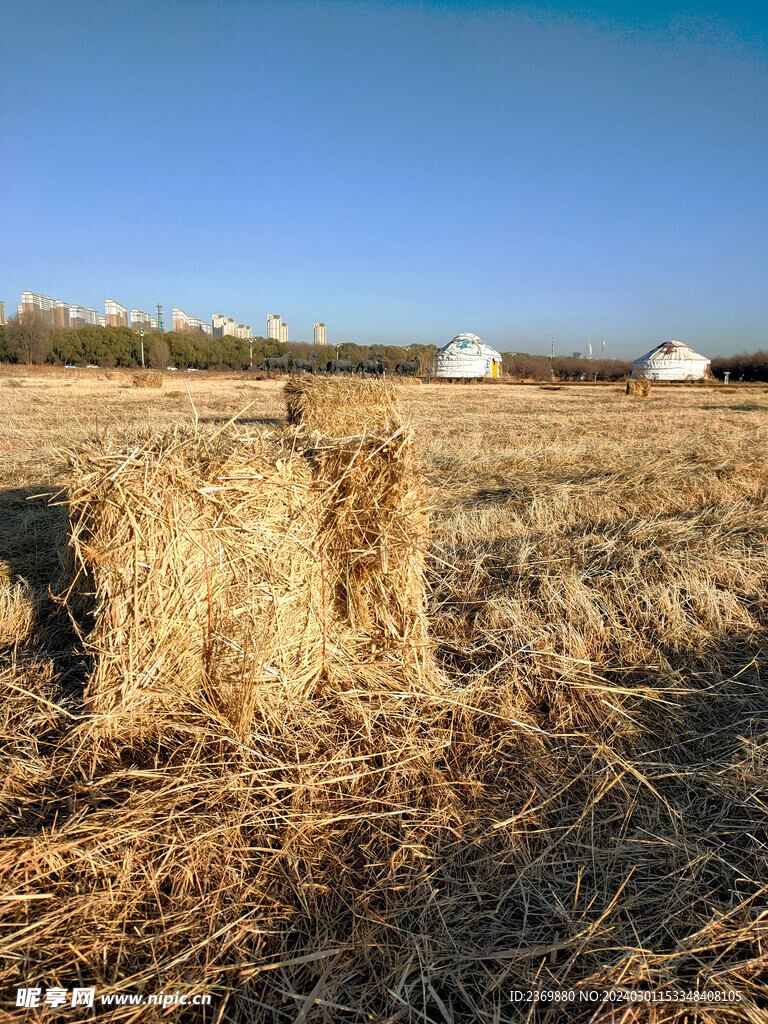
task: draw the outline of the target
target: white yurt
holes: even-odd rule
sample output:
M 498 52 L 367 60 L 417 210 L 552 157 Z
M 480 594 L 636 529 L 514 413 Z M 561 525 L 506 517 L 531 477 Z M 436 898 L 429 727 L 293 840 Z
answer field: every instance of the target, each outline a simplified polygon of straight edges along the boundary
M 464 333 L 457 336 L 435 354 L 435 376 L 445 378 L 461 378 L 498 377 L 501 371 L 501 354 L 472 333 Z
M 674 339 L 659 345 L 649 352 L 633 361 L 632 377 L 658 381 L 681 381 L 706 379 L 709 374 L 709 367 L 711 360 L 697 353 L 686 345 Z

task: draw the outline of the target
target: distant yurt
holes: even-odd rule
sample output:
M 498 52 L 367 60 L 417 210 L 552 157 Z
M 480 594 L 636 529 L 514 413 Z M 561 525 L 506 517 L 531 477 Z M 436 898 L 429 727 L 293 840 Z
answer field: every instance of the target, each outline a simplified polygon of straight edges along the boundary
M 676 340 L 672 340 L 661 344 L 633 362 L 632 378 L 656 381 L 682 381 L 706 379 L 709 375 L 709 367 L 711 360 L 697 353 L 686 345 Z
M 472 333 L 464 333 L 457 336 L 435 354 L 435 376 L 445 378 L 473 378 L 488 377 L 497 378 L 501 371 L 501 354 Z

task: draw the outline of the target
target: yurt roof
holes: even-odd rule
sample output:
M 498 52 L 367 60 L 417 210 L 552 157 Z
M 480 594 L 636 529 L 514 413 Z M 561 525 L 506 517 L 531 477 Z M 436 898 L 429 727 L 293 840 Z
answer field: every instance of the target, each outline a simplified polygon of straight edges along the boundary
M 489 356 L 501 360 L 501 354 L 491 346 L 486 343 L 476 335 L 471 333 L 463 333 L 456 336 L 446 345 L 438 351 L 437 355 L 450 352 L 479 357 Z
M 670 362 L 703 362 L 708 364 L 712 361 L 704 356 L 697 353 L 685 344 L 675 340 L 671 340 L 660 344 L 650 351 L 634 361 L 635 364 L 652 364 L 658 362 L 662 362 L 666 364 Z

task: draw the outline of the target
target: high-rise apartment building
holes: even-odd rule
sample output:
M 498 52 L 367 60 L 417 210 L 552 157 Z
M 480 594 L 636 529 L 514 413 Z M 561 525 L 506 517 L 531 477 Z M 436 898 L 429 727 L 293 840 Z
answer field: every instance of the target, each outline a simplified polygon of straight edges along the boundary
M 91 325 L 94 326 L 106 326 L 105 318 L 101 317 L 99 313 L 93 309 L 76 305 L 70 305 L 69 310 L 70 327 L 74 328 L 78 328 Z
M 135 331 L 142 330 L 146 332 L 155 331 L 159 330 L 159 323 L 157 319 L 151 317 L 149 313 L 135 309 L 130 310 L 130 327 Z
M 174 307 L 172 310 L 172 314 L 173 332 L 183 332 L 188 330 L 189 317 L 184 312 L 178 308 Z
M 43 322 L 47 326 L 51 328 L 55 327 L 53 314 L 55 302 L 49 297 L 41 294 L 24 291 L 21 297 L 21 313 L 30 313 Z
M 316 323 L 314 325 L 314 345 L 326 346 L 326 327 L 325 323 Z
M 70 305 L 62 300 L 53 300 L 47 296 L 26 291 L 22 295 L 22 301 L 18 308 L 19 316 L 23 313 L 31 313 L 49 327 L 55 329 L 77 328 L 89 325 L 98 326 L 106 326 L 107 320 L 96 311 L 90 308 L 76 305 Z
M 110 326 L 117 326 L 128 327 L 128 313 L 127 308 L 110 299 L 105 299 L 105 317 L 106 323 Z
M 4 302 L 0 300 L 0 325 L 4 325 L 6 323 L 5 312 Z
M 218 314 L 214 314 L 212 318 L 212 324 L 213 334 L 215 337 L 232 336 L 236 338 L 245 340 L 252 337 L 252 330 L 250 325 L 239 324 L 232 318 L 228 318 Z
M 269 314 L 267 317 L 267 338 L 276 340 L 282 343 L 288 343 L 289 339 L 289 333 L 288 324 L 283 322 L 281 316 L 276 314 Z
M 213 328 L 211 324 L 200 319 L 186 314 L 181 309 L 174 307 L 172 311 L 173 321 L 173 330 L 181 332 L 199 332 L 212 336 L 213 332 Z
M 282 322 L 281 316 L 276 314 L 269 314 L 267 317 L 267 338 L 269 339 L 280 340 L 280 329 Z
M 58 329 L 68 329 L 71 325 L 70 308 L 69 304 L 61 300 L 54 301 L 53 315 L 54 327 Z

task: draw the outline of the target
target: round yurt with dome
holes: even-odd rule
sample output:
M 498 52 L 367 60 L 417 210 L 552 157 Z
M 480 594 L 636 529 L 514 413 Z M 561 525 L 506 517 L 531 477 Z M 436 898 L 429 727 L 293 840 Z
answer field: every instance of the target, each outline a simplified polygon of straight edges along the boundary
M 661 344 L 633 362 L 632 378 L 654 381 L 685 381 L 706 380 L 709 374 L 710 359 L 697 353 L 686 345 L 676 340 L 672 340 Z
M 473 333 L 464 333 L 456 336 L 435 354 L 435 376 L 439 378 L 498 378 L 501 372 L 501 354 Z

